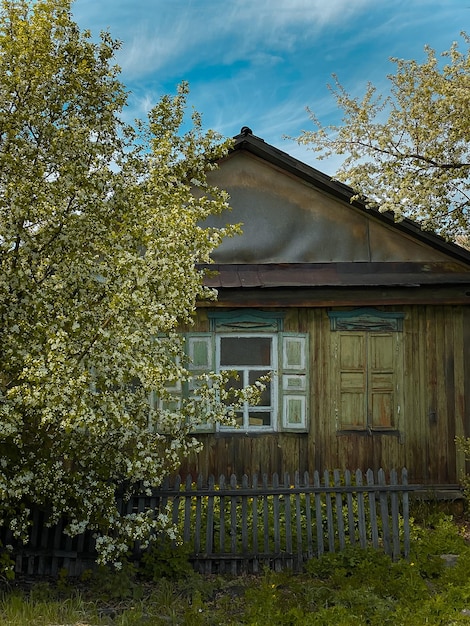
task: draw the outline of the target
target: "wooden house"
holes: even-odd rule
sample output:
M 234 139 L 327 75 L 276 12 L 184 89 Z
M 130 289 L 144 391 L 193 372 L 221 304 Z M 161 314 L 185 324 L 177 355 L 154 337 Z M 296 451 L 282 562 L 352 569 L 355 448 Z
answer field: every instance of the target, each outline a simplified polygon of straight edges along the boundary
M 336 468 L 408 468 L 410 480 L 432 486 L 456 486 L 465 467 L 464 455 L 456 449 L 455 437 L 470 435 L 470 252 L 418 227 L 409 220 L 396 223 L 391 215 L 367 209 L 359 201 L 350 202 L 353 190 L 268 144 L 245 128 L 235 139 L 235 147 L 212 176 L 213 182 L 230 193 L 232 213 L 213 219 L 212 225 L 242 222 L 243 235 L 227 240 L 213 253 L 215 274 L 206 281 L 218 290 L 218 302 L 200 302 L 195 325 L 185 340 L 195 369 L 236 370 L 245 384 L 270 371 L 275 373 L 258 406 L 247 406 L 237 415 L 239 429 L 216 427 L 197 433 L 204 443 L 203 452 L 183 464 L 182 474 L 204 475 L 300 472 Z

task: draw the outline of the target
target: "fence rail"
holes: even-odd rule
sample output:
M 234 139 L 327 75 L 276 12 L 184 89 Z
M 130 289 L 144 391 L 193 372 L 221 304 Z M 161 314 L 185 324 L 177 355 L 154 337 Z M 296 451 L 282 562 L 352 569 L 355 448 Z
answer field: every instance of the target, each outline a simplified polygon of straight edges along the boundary
M 215 572 L 236 574 L 244 571 L 257 572 L 267 566 L 276 570 L 287 568 L 299 571 L 306 560 L 330 552 L 342 550 L 348 545 L 382 549 L 394 559 L 408 556 L 410 549 L 409 494 L 422 486 L 408 485 L 407 472 L 404 468 L 399 478 L 397 471 L 391 471 L 387 481 L 384 471 L 373 472 L 325 471 L 322 476 L 316 471 L 311 479 L 308 473 L 282 476 L 282 482 L 277 475 L 248 478 L 244 475 L 239 482 L 234 474 L 228 479 L 221 475 L 217 483 L 212 476 L 206 482 L 200 476 L 195 484 L 190 477 L 182 483 L 179 476 L 171 486 L 168 480 L 150 496 L 137 495 L 119 505 L 122 513 L 150 510 L 167 513 L 178 529 L 196 570 L 206 574 Z M 67 569 L 70 575 L 75 575 L 92 566 L 94 558 L 94 541 L 90 532 L 72 539 L 63 534 L 61 524 L 48 529 L 45 520 L 36 512 L 29 543 L 16 551 L 16 571 L 28 574 L 56 575 L 61 568 Z M 135 544 L 133 557 L 138 560 L 141 555 L 140 546 Z

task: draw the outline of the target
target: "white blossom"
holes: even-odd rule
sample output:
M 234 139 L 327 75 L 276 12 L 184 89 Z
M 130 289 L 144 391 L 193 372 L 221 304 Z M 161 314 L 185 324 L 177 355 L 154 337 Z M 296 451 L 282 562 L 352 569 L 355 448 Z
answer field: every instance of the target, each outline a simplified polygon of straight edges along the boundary
M 202 286 L 203 277 L 196 263 L 209 261 L 212 248 L 237 229 L 206 230 L 200 226 L 207 215 L 227 208 L 227 194 L 207 185 L 206 173 L 229 147 L 214 132 L 204 133 L 197 113 L 188 132 L 184 133 L 187 87 L 183 84 L 175 97 L 164 97 L 150 112 L 148 123 L 129 127 L 119 120 L 127 96 L 112 58 L 118 46 L 106 33 L 97 45 L 71 21 L 70 0 L 2 1 L 0 12 L 0 115 L 3 124 L 0 145 L 0 459 L 0 516 L 17 536 L 27 532 L 30 506 L 48 507 L 51 524 L 65 514 L 69 522 L 67 533 L 74 535 L 93 528 L 100 561 L 118 563 L 130 544 L 170 526 L 167 515 L 121 515 L 116 506 L 116 490 L 124 484 L 129 494 L 143 482 L 147 493 L 180 465 L 182 456 L 200 449 L 200 443 L 190 435 L 192 419 L 227 420 L 226 407 L 217 398 L 217 378 L 171 411 L 150 404 L 149 397 L 168 398 L 167 382 L 188 380 L 183 343 L 177 330 L 191 323 L 197 300 L 215 294 Z M 165 435 L 157 433 L 153 425 L 163 423 Z

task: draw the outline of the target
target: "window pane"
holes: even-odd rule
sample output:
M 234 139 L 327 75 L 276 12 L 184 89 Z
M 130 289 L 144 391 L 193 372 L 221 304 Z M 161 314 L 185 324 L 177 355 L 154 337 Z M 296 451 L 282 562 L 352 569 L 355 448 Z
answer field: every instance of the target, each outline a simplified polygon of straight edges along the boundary
M 230 392 L 230 390 L 241 390 L 243 387 L 243 371 L 234 371 L 234 376 L 230 376 L 225 386 L 225 390 L 229 392 L 229 397 L 224 402 L 229 405 L 233 403 L 236 399 L 233 393 Z
M 271 366 L 271 337 L 221 337 L 221 349 L 220 366 L 241 365 L 247 366 L 252 365 Z
M 264 411 L 257 412 L 253 411 L 249 411 L 249 426 L 271 426 L 271 413 Z
M 264 391 L 260 394 L 260 400 L 258 406 L 271 406 L 271 385 L 270 381 L 263 383 L 266 387 Z M 262 376 L 267 375 L 270 373 L 268 370 L 264 371 L 254 370 L 256 371 L 249 371 L 249 384 L 252 385 Z

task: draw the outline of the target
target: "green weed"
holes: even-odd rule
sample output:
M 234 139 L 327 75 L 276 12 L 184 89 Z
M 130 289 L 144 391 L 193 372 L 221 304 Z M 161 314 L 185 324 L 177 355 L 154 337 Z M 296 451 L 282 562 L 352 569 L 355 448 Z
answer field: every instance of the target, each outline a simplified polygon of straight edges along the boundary
M 264 626 L 269 623 L 284 626 L 363 626 L 408 626 L 469 624 L 470 617 L 470 547 L 460 535 L 458 527 L 448 515 L 429 513 L 424 525 L 412 523 L 412 553 L 410 558 L 394 562 L 379 550 L 350 547 L 341 552 L 329 553 L 308 562 L 302 574 L 266 570 L 258 576 L 203 576 L 186 569 L 187 559 L 183 551 L 163 567 L 158 555 L 148 556 L 145 575 L 131 564 L 125 565 L 123 571 L 102 570 L 91 574 L 79 595 L 60 578 L 56 586 L 41 582 L 28 593 L 6 592 L 0 602 L 0 624 L 9 626 L 65 624 L 91 624 L 98 626 L 126 626 L 172 624 L 180 626 Z M 457 555 L 455 567 L 447 567 L 440 555 L 449 553 Z

